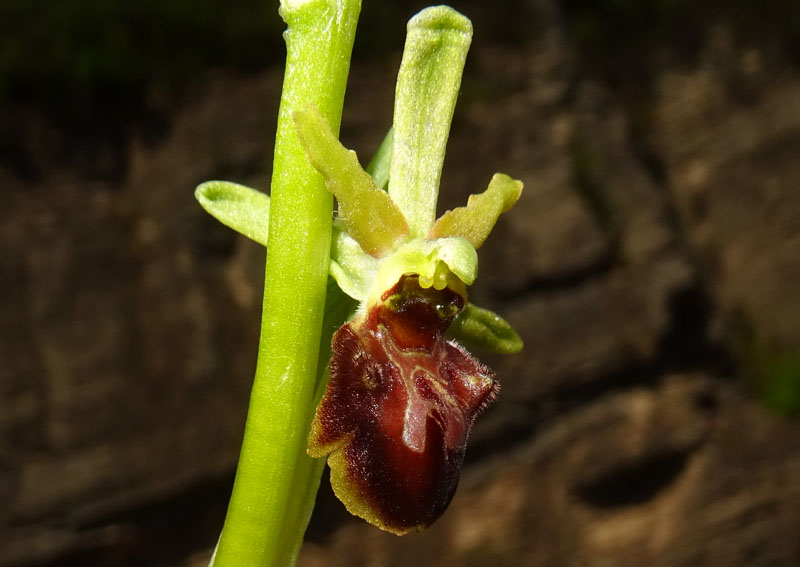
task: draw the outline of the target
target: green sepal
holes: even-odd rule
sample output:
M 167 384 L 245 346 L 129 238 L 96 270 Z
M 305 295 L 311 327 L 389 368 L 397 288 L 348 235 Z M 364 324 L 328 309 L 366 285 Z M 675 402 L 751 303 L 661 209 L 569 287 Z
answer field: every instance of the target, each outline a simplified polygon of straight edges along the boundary
M 523 341 L 509 323 L 492 311 L 478 307 L 469 302 L 464 309 L 455 319 L 448 330 L 448 334 L 468 348 L 480 349 L 501 354 L 511 354 L 519 352 L 523 346 Z
M 200 204 L 208 213 L 227 226 L 262 245 L 267 247 L 270 205 L 270 197 L 256 189 L 226 181 L 209 181 L 199 185 L 195 191 L 195 197 Z
M 496 173 L 492 178 L 487 189 L 483 193 L 470 195 L 466 207 L 460 207 L 446 212 L 437 220 L 429 234 L 429 238 L 435 238 L 455 236 L 467 239 L 476 249 L 480 247 L 486 239 L 494 226 L 500 214 L 509 210 L 519 198 L 524 184 L 502 173 Z
M 411 237 L 425 238 L 434 224 L 439 185 L 450 126 L 461 83 L 461 77 L 472 36 L 472 24 L 468 19 L 448 6 L 434 6 L 421 11 L 408 22 L 406 42 L 397 80 L 393 120 L 394 136 L 388 192 L 407 220 Z
M 310 108 L 293 112 L 296 132 L 309 161 L 324 176 L 326 187 L 337 199 L 339 216 L 345 223 L 350 234 L 361 246 L 364 251 L 378 258 L 391 250 L 408 234 L 408 225 L 400 210 L 387 193 L 378 188 L 372 178 L 360 165 L 355 152 L 346 149 L 338 140 L 325 119 L 316 109 Z

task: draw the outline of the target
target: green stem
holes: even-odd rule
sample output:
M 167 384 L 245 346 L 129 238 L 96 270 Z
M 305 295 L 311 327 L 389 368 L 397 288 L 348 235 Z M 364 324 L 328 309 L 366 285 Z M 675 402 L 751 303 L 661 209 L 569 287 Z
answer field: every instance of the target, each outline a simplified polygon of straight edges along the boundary
M 319 174 L 310 166 L 295 134 L 292 112 L 314 105 L 338 133 L 351 52 L 361 0 L 282 0 L 280 12 L 286 23 L 287 60 L 274 155 L 262 325 L 257 366 L 239 463 L 226 519 L 213 562 L 214 567 L 269 567 L 290 565 L 297 553 L 310 512 L 306 512 L 318 484 L 322 466 L 305 455 L 308 431 L 314 407 L 330 248 L 332 199 Z
M 295 491 L 292 502 L 286 514 L 282 539 L 286 541 L 282 554 L 276 559 L 276 565 L 294 565 L 302 543 L 302 536 L 309 521 L 313 510 L 320 481 L 326 462 L 324 458 L 315 459 L 305 456 L 298 463 L 295 473 Z M 357 306 L 356 301 L 344 294 L 333 279 L 329 278 L 327 284 L 326 302 L 318 360 L 317 376 L 311 409 L 315 409 L 325 390 L 329 376 L 329 363 L 331 356 L 331 345 L 333 333 L 353 314 Z

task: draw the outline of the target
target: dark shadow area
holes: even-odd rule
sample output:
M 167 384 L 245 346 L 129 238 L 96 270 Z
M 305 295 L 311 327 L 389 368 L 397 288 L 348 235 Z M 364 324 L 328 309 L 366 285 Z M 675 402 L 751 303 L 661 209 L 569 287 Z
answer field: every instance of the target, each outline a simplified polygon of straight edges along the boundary
M 584 504 L 597 508 L 609 509 L 640 505 L 653 499 L 663 490 L 670 486 L 681 474 L 686 466 L 690 453 L 683 451 L 645 456 L 626 465 L 604 473 L 595 479 L 575 488 L 575 494 Z
M 99 516 L 89 523 L 73 526 L 76 532 L 84 534 L 88 543 L 87 548 L 50 560 L 37 563 L 25 563 L 33 567 L 105 567 L 113 565 L 120 567 L 174 567 L 208 543 L 216 541 L 222 526 L 233 481 L 233 475 L 208 480 L 172 496 L 126 508 L 123 512 Z

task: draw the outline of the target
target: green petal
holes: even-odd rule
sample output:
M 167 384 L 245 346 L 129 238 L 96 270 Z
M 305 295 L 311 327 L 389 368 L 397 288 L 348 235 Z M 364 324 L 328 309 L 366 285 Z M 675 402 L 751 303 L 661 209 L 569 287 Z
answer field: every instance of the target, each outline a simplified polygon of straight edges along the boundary
M 365 299 L 372 287 L 376 277 L 378 266 L 380 261 L 364 252 L 359 244 L 341 227 L 340 223 L 335 222 L 331 246 L 331 260 L 329 268 L 330 274 L 337 283 L 343 292 L 352 298 L 359 300 Z
M 396 284 L 403 275 L 417 274 L 422 287 L 433 287 L 438 290 L 448 287 L 465 295 L 464 285 L 472 285 L 477 274 L 478 260 L 476 251 L 466 240 L 459 238 L 444 238 L 435 240 L 416 239 L 404 244 L 380 262 L 371 292 L 372 297 L 368 297 L 367 301 L 377 301 L 381 294 Z
M 208 181 L 198 186 L 195 191 L 195 197 L 203 208 L 214 217 L 227 226 L 262 245 L 267 246 L 270 205 L 270 198 L 265 194 L 249 187 L 226 181 Z
M 502 354 L 512 354 L 520 351 L 524 343 L 508 322 L 493 312 L 468 303 L 466 307 L 453 322 L 448 330 L 448 334 L 469 348 L 481 349 Z
M 346 225 L 350 234 L 368 254 L 379 257 L 394 248 L 395 244 L 408 234 L 408 226 L 402 214 L 386 193 L 378 188 L 370 175 L 362 169 L 354 152 L 346 149 L 337 139 L 326 120 L 314 108 L 303 111 L 295 111 L 294 116 L 296 132 L 311 164 L 324 176 L 327 188 L 337 198 L 339 215 Z
M 480 247 L 486 239 L 494 226 L 500 214 L 510 209 L 519 198 L 523 187 L 523 183 L 504 174 L 498 173 L 493 176 L 487 189 L 483 193 L 471 195 L 468 200 L 467 206 L 458 208 L 448 211 L 439 218 L 431 231 L 429 238 L 454 237 L 466 238 L 476 249 Z

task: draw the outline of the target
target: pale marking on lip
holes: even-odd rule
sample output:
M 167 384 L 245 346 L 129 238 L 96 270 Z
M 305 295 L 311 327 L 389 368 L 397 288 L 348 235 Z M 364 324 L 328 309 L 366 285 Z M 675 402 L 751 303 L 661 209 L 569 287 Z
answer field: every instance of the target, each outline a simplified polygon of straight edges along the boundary
M 385 353 L 390 361 L 398 370 L 407 394 L 402 437 L 405 445 L 415 452 L 424 453 L 426 443 L 427 419 L 438 407 L 435 401 L 422 398 L 415 383 L 415 376 L 422 374 L 426 382 L 434 392 L 444 411 L 437 420 L 446 436 L 446 443 L 449 449 L 455 448 L 463 437 L 465 420 L 462 409 L 453 395 L 447 389 L 442 379 L 431 367 L 439 372 L 446 354 L 445 339 L 439 339 L 431 352 L 402 351 L 396 344 L 386 326 L 380 324 L 376 334 L 386 347 Z M 401 371 L 412 362 L 414 366 L 409 373 Z M 452 418 L 455 423 L 442 423 L 440 418 Z

